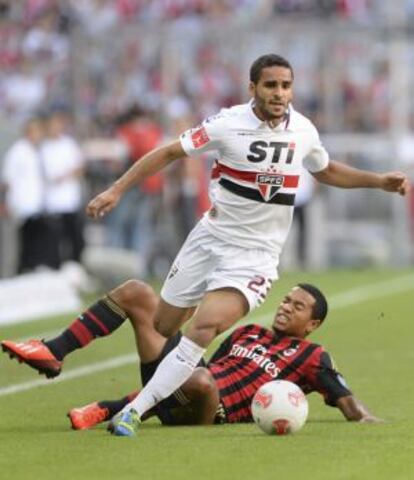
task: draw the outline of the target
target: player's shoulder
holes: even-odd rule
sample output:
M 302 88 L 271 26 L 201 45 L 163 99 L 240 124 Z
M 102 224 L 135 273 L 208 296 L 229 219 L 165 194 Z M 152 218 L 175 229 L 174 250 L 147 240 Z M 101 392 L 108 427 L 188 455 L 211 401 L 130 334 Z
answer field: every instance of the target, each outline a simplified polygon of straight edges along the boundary
M 302 351 L 307 351 L 312 353 L 310 354 L 322 354 L 325 350 L 323 346 L 315 342 L 313 342 L 307 339 L 302 339 L 298 341 Z
M 250 103 L 241 104 L 232 106 L 227 108 L 223 108 L 216 114 L 210 116 L 205 119 L 204 123 L 208 124 L 213 122 L 230 123 L 240 118 L 245 117 L 248 113 L 250 107 L 251 109 Z
M 237 328 L 234 332 L 237 336 L 253 336 L 253 335 L 257 336 L 265 334 L 271 331 L 265 327 L 261 326 L 262 325 L 251 323 L 253 324 L 244 325 Z
M 318 134 L 316 127 L 310 119 L 298 111 L 291 105 L 289 108 L 289 123 L 291 128 L 301 130 L 307 130 L 314 134 Z

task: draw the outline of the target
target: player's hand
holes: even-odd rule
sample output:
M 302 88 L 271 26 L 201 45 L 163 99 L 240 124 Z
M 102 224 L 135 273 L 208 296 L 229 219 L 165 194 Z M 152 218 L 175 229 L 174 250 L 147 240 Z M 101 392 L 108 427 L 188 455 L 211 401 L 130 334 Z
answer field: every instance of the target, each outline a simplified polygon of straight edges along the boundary
M 87 215 L 95 219 L 104 217 L 108 213 L 117 205 L 122 195 L 120 191 L 113 186 L 99 194 L 90 201 L 86 207 L 86 211 Z
M 360 423 L 385 423 L 385 421 L 383 419 L 376 417 L 372 415 L 366 415 L 360 419 L 359 422 Z
M 389 172 L 382 174 L 381 182 L 381 188 L 386 191 L 391 192 L 396 192 L 403 196 L 404 196 L 409 192 L 410 188 L 410 184 L 407 175 L 401 172 Z

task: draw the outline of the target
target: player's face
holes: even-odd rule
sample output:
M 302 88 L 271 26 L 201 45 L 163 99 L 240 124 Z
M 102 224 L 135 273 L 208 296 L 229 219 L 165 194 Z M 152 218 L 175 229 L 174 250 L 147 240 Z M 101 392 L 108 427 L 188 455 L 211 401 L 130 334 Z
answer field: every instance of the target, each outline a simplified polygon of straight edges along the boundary
M 37 145 L 38 144 L 43 140 L 44 136 L 44 127 L 42 122 L 37 120 L 32 120 L 26 127 L 26 134 L 30 141 L 35 144 Z
M 315 301 L 312 295 L 299 287 L 294 287 L 285 297 L 282 301 L 276 313 L 272 328 L 277 333 L 300 338 L 304 338 L 320 325 L 320 321 L 312 318 L 313 308 Z
M 284 118 L 287 108 L 293 97 L 293 79 L 291 70 L 289 68 L 278 66 L 263 68 L 260 78 L 257 84 L 251 82 L 249 88 L 250 92 L 254 99 L 254 110 L 257 116 L 262 119 L 273 123 L 276 125 L 281 122 Z

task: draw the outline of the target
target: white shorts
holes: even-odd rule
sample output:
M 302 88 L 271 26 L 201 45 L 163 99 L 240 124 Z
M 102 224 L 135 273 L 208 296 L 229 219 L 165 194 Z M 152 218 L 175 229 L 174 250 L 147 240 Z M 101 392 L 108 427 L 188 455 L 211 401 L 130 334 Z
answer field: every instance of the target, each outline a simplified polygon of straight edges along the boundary
M 190 307 L 198 305 L 206 292 L 222 288 L 231 287 L 240 291 L 247 299 L 250 311 L 261 305 L 264 301 L 273 281 L 277 280 L 278 276 L 277 270 L 278 260 L 267 251 L 258 249 L 248 249 L 225 243 L 210 233 L 204 225 L 198 223 L 186 240 L 172 265 L 161 291 L 161 297 L 167 302 L 178 307 Z

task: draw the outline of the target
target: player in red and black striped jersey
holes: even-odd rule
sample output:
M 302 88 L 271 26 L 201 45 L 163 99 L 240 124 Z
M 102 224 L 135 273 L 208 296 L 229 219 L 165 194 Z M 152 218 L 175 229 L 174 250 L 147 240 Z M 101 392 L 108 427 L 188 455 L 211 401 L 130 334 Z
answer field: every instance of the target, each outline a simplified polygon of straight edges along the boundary
M 213 376 L 219 390 L 220 400 L 226 412 L 227 422 L 250 422 L 252 418 L 250 408 L 252 399 L 257 389 L 267 381 L 286 379 L 296 384 L 306 393 L 317 391 L 322 394 L 327 404 L 334 406 L 339 398 L 352 395 L 341 375 L 335 369 L 331 357 L 320 345 L 304 340 L 284 335 L 279 335 L 273 331 L 256 324 L 252 324 L 238 329 L 226 339 L 214 354 L 208 365 L 209 370 Z
M 314 286 L 307 284 L 299 284 L 286 295 L 278 308 L 271 329 L 255 324 L 239 327 L 222 342 L 207 365 L 202 361 L 189 380 L 177 391 L 154 408 L 146 417 L 156 414 L 164 424 L 207 424 L 215 422 L 252 422 L 250 406 L 254 394 L 261 385 L 275 379 L 286 379 L 299 385 L 306 394 L 315 391 L 321 393 L 327 404 L 338 407 L 347 419 L 357 421 L 377 421 L 352 394 L 341 375 L 337 372 L 330 356 L 321 346 L 306 340 L 307 336 L 320 326 L 327 314 L 327 302 L 322 293 Z M 110 333 L 114 330 L 115 319 L 120 325 L 122 319 L 129 318 L 134 329 L 138 351 L 141 361 L 141 374 L 143 386 L 150 381 L 160 362 L 180 342 L 181 332 L 167 340 L 157 332 L 153 323 L 153 315 L 156 305 L 156 295 L 148 285 L 137 281 L 129 281 L 114 290 L 81 315 L 61 335 L 47 342 L 32 341 L 19 343 L 8 341 L 2 343 L 4 349 L 40 372 L 57 376 L 63 364 L 63 358 L 77 348 L 84 347 L 97 336 L 95 325 L 99 325 Z M 118 400 L 95 402 L 84 407 L 72 409 L 69 415 L 74 429 L 88 428 L 115 415 L 135 396 L 136 392 Z M 89 340 L 82 344 L 83 336 Z

